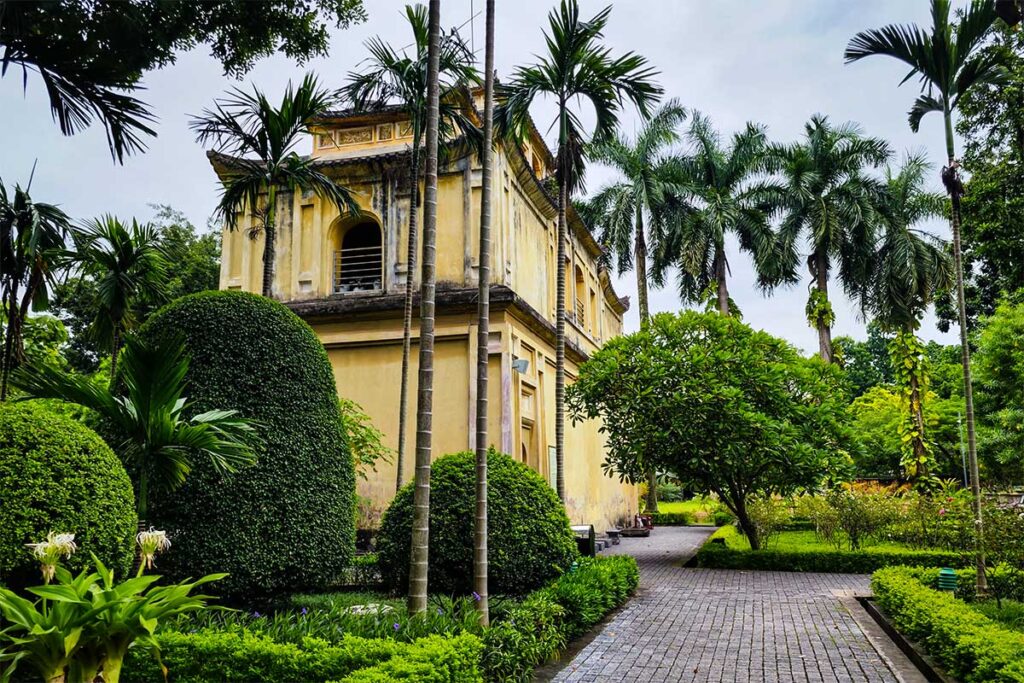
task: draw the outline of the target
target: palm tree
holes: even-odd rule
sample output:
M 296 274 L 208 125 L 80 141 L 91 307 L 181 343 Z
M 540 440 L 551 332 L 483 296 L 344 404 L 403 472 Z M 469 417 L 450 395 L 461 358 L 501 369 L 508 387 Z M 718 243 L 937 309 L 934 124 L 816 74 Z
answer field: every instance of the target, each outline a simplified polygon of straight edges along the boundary
M 437 198 L 438 168 L 439 107 L 440 0 L 430 0 L 428 26 L 427 112 L 425 134 L 424 227 L 420 302 L 419 369 L 417 399 L 417 421 L 413 513 L 411 540 L 408 610 L 412 615 L 426 611 L 428 594 L 429 515 L 430 497 L 430 471 L 432 455 L 432 420 L 433 360 L 435 317 Z
M 527 129 L 530 107 L 536 99 L 545 96 L 552 98 L 557 106 L 556 125 L 558 132 L 557 171 L 558 199 L 556 286 L 556 375 L 555 379 L 556 489 L 561 500 L 565 501 L 564 460 L 565 331 L 567 212 L 572 192 L 582 189 L 584 175 L 583 156 L 586 139 L 582 118 L 570 105 L 579 100 L 589 101 L 596 116 L 592 138 L 595 143 L 610 138 L 615 132 L 621 107 L 627 99 L 633 102 L 644 116 L 648 116 L 650 107 L 657 101 L 662 91 L 653 81 L 656 71 L 648 66 L 645 58 L 630 51 L 616 58 L 600 42 L 611 11 L 610 6 L 603 9 L 588 21 L 581 20 L 577 0 L 562 0 L 559 10 L 549 13 L 549 32 L 545 32 L 547 53 L 539 57 L 536 64 L 516 69 L 510 82 L 499 89 L 501 104 L 496 114 L 502 130 L 520 134 Z
M 396 464 L 396 491 L 403 483 L 407 427 L 407 414 L 414 284 L 418 234 L 420 156 L 427 113 L 426 83 L 428 42 L 428 21 L 426 8 L 422 5 L 406 5 L 406 15 L 414 37 L 412 55 L 396 50 L 378 37 L 368 41 L 365 46 L 370 53 L 365 71 L 350 73 L 341 93 L 357 110 L 368 110 L 396 102 L 400 103 L 408 115 L 412 131 L 412 144 L 409 157 L 409 173 L 411 188 L 403 326 L 403 349 L 399 412 L 398 454 Z M 439 75 L 441 83 L 439 137 L 450 141 L 460 134 L 471 133 L 475 128 L 463 114 L 456 97 L 451 96 L 455 89 L 478 80 L 472 53 L 455 29 L 440 36 Z
M 481 151 L 482 176 L 479 251 L 477 368 L 476 393 L 476 503 L 474 533 L 474 592 L 478 595 L 477 606 L 483 627 L 489 625 L 488 570 L 488 384 L 489 360 L 489 310 L 491 243 L 491 208 L 493 157 L 494 80 L 494 22 L 495 0 L 486 0 L 484 74 L 483 145 Z
M 679 273 L 679 296 L 686 302 L 712 301 L 722 315 L 734 314 L 728 287 L 728 264 L 725 248 L 726 235 L 730 233 L 737 237 L 742 249 L 751 253 L 761 280 L 768 281 L 769 271 L 778 267 L 774 262 L 776 240 L 770 226 L 771 208 L 761 186 L 755 179 L 766 167 L 767 142 L 765 128 L 751 123 L 734 135 L 726 148 L 708 118 L 696 113 L 687 135 L 691 145 L 691 152 L 674 162 L 676 182 L 686 189 L 685 210 L 664 241 L 655 261 L 656 278 L 662 281 L 669 266 L 675 266 Z
M 952 267 L 946 252 L 946 245 L 936 238 L 913 227 L 925 219 L 943 216 L 945 197 L 925 190 L 926 176 L 931 167 L 922 154 L 908 156 L 898 171 L 887 168 L 885 172 L 886 189 L 879 212 L 882 230 L 874 255 L 870 284 L 863 305 L 883 327 L 897 334 L 890 346 L 893 364 L 908 413 L 908 421 L 903 427 L 903 437 L 907 446 L 904 461 L 908 476 L 920 480 L 928 480 L 931 449 L 925 433 L 923 406 L 927 391 L 927 378 L 924 366 L 924 348 L 916 334 L 922 316 L 938 290 L 949 287 L 952 282 Z
M 31 306 L 35 310 L 43 310 L 48 306 L 49 290 L 54 283 L 70 222 L 66 214 L 54 205 L 33 201 L 29 194 L 31 179 L 28 188 L 15 187 L 13 198 L 8 194 L 5 184 L 0 180 L 0 290 L 0 305 L 6 318 L 0 386 L 0 401 L 6 400 L 10 373 L 23 359 L 22 327 Z
M 962 96 L 977 85 L 1000 84 L 1005 78 L 1001 52 L 978 50 L 996 18 L 994 3 L 987 0 L 972 0 L 958 17 L 955 25 L 950 23 L 950 0 L 931 0 L 932 25 L 930 33 L 916 25 L 892 25 L 859 33 L 850 41 L 845 51 L 847 63 L 877 55 L 891 56 L 912 69 L 903 82 L 917 74 L 922 90 L 909 112 L 909 126 L 916 132 L 924 115 L 935 110 L 943 114 L 947 164 L 942 171 L 942 179 L 952 204 L 950 217 L 960 333 L 969 457 L 972 477 L 977 549 L 977 589 L 980 595 L 987 590 L 984 561 L 981 498 L 976 442 L 973 396 L 963 274 L 960 221 L 961 215 L 960 205 L 963 189 L 959 176 L 953 132 L 953 112 Z
M 891 155 L 888 144 L 879 138 L 864 137 L 855 124 L 833 126 L 825 116 L 815 115 L 805 126 L 805 140 L 792 145 L 772 147 L 769 166 L 780 175 L 779 182 L 766 184 L 765 190 L 781 211 L 779 268 L 769 279 L 783 282 L 795 276 L 799 239 L 806 235 L 811 251 L 806 261 L 812 280 L 806 312 L 809 324 L 818 330 L 820 356 L 827 362 L 833 361 L 831 334 L 834 315 L 828 293 L 828 283 L 833 270 L 837 270 L 841 286 L 855 298 L 860 298 L 866 281 L 875 231 L 875 212 L 882 189 L 879 182 L 865 174 L 865 168 L 881 166 Z
M 83 375 L 70 374 L 45 364 L 24 367 L 15 374 L 14 382 L 29 398 L 58 399 L 77 404 L 95 411 L 110 427 L 112 447 L 137 480 L 137 513 L 142 524 L 147 518 L 150 495 L 170 493 L 184 483 L 191 469 L 195 454 L 206 456 L 219 472 L 228 473 L 254 462 L 255 424 L 231 410 L 211 410 L 188 419 L 183 416 L 190 404 L 184 395 L 189 361 L 180 341 L 152 347 L 129 335 L 125 340 L 120 381 L 125 393 L 121 395 Z
M 675 99 L 663 106 L 644 122 L 642 129 L 632 141 L 620 134 L 598 141 L 588 151 L 591 159 L 612 167 L 620 174 L 621 180 L 603 187 L 588 203 L 585 212 L 591 219 L 592 227 L 599 230 L 599 239 L 616 259 L 619 273 L 635 270 L 637 284 L 640 324 L 645 327 L 649 319 L 648 288 L 648 245 L 653 244 L 656 249 L 661 236 L 668 228 L 667 223 L 671 201 L 682 192 L 673 176 L 674 165 L 666 150 L 679 140 L 678 126 L 685 119 L 686 111 Z M 647 475 L 646 511 L 656 513 L 658 509 L 656 473 L 652 470 Z
M 360 213 L 360 207 L 348 190 L 319 170 L 311 158 L 299 156 L 293 149 L 310 132 L 315 120 L 329 110 L 336 98 L 319 86 L 314 75 L 308 73 L 296 90 L 289 81 L 279 107 L 274 107 L 264 94 L 254 88 L 252 94 L 235 87 L 227 99 L 216 101 L 213 109 L 205 109 L 201 116 L 193 118 L 190 125 L 200 143 L 212 142 L 216 153 L 238 157 L 227 159 L 228 170 L 222 180 L 222 192 L 216 213 L 232 231 L 238 227 L 238 215 L 247 210 L 259 220 L 250 230 L 250 237 L 255 238 L 262 230 L 264 239 L 262 295 L 271 297 L 275 266 L 276 220 L 279 189 L 311 191 L 353 215 Z
M 76 250 L 68 255 L 69 262 L 79 267 L 82 274 L 95 280 L 95 317 L 90 330 L 95 339 L 111 350 L 110 380 L 112 386 L 116 380 L 118 357 L 126 333 L 139 322 L 139 313 L 145 307 L 161 303 L 167 297 L 167 273 L 168 263 L 156 228 L 150 224 L 139 224 L 135 219 L 128 228 L 116 217 L 108 215 L 85 223 L 73 232 Z

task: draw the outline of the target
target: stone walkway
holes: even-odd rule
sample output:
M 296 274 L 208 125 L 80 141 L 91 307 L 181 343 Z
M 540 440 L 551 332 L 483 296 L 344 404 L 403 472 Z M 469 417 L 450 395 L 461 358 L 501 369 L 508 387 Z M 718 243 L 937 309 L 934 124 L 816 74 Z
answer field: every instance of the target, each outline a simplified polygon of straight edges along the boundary
M 841 591 L 868 592 L 868 575 L 850 575 L 696 569 L 681 568 L 679 558 L 690 555 L 710 533 L 700 528 L 660 527 L 647 539 L 626 539 L 606 552 L 633 554 L 640 562 L 641 585 L 633 599 L 554 677 L 553 681 L 733 682 L 882 683 L 899 680 L 835 595 Z

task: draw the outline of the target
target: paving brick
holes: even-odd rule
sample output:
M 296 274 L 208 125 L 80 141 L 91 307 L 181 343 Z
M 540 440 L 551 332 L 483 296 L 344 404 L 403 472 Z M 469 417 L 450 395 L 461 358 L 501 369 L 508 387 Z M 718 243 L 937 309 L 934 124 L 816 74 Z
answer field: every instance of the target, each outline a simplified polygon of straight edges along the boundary
M 679 560 L 693 552 L 707 536 L 707 530 L 682 527 L 660 527 L 647 539 L 628 538 L 602 554 L 633 554 L 640 564 L 641 582 L 636 595 L 552 680 L 562 682 L 660 682 L 727 683 L 774 681 L 781 683 L 886 683 L 899 681 L 836 597 L 836 591 L 868 592 L 869 576 L 857 575 L 693 569 L 682 568 Z

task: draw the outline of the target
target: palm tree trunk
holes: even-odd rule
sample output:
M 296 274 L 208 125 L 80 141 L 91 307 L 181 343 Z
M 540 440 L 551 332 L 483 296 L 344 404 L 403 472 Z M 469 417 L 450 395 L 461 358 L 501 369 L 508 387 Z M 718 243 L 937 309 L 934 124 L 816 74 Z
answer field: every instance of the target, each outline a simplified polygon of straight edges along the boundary
M 265 232 L 265 239 L 263 259 L 263 272 L 262 293 L 263 297 L 272 298 L 272 287 L 275 269 L 276 224 L 276 189 L 272 183 L 268 189 L 267 215 L 264 228 Z
M 486 0 L 485 72 L 483 126 L 484 141 L 481 155 L 482 175 L 478 271 L 478 318 L 476 404 L 476 501 L 474 535 L 474 587 L 481 624 L 485 627 L 489 625 L 488 568 L 488 385 L 489 359 L 489 305 L 491 230 L 491 190 L 493 164 L 494 64 L 494 0 Z
M 561 130 L 558 157 L 559 174 L 558 180 L 559 184 L 557 234 L 556 290 L 556 333 L 555 348 L 556 358 L 555 391 L 556 492 L 561 501 L 565 503 L 564 439 L 565 356 L 566 247 L 567 229 L 566 209 L 568 201 L 568 157 L 565 138 L 565 102 L 560 105 Z
M 816 324 L 819 341 L 819 356 L 828 363 L 833 362 L 833 350 L 830 325 L 823 315 L 819 315 Z M 824 252 L 818 251 L 815 255 L 815 264 L 816 290 L 822 293 L 823 301 L 828 302 L 828 272 Z
M 117 379 L 117 367 L 119 354 L 122 343 L 122 338 L 121 321 L 116 321 L 113 326 L 112 344 L 110 374 L 109 383 L 109 388 L 113 391 L 116 385 Z
M 951 230 L 953 238 L 953 250 L 957 295 L 958 319 L 960 330 L 961 356 L 964 384 L 965 411 L 968 440 L 968 450 L 975 521 L 976 581 L 976 590 L 979 596 L 987 593 L 987 582 L 985 572 L 985 564 L 982 504 L 976 441 L 972 378 L 971 373 L 962 260 L 960 214 L 961 210 L 960 203 L 961 194 L 958 175 L 955 168 L 955 153 L 951 111 L 947 109 L 944 113 L 944 118 L 948 163 L 953 182 L 945 183 L 951 199 Z
M 647 249 L 642 209 L 638 207 L 636 214 L 636 218 L 634 242 L 634 252 L 640 322 L 641 328 L 646 327 L 650 319 L 647 274 Z M 646 471 L 647 487 L 645 502 L 645 511 L 650 514 L 659 512 L 657 492 L 657 479 L 656 470 L 652 467 Z
M 404 300 L 403 327 L 403 347 L 399 415 L 398 446 L 396 460 L 396 493 L 403 483 L 408 421 L 407 417 L 410 365 L 412 316 L 413 312 L 414 272 L 416 261 L 419 202 L 419 151 L 420 137 L 418 133 L 414 135 L 410 166 L 411 182 L 410 214 L 408 225 L 408 238 L 406 278 Z
M 919 380 L 916 372 L 911 372 L 909 380 L 909 398 L 911 417 L 918 435 L 912 442 L 913 454 L 916 466 L 916 478 L 921 479 L 928 477 L 928 456 L 926 446 L 925 424 L 923 414 L 923 397 Z M 918 358 L 919 364 L 922 359 Z
M 427 607 L 429 539 L 430 475 L 432 448 L 432 406 L 436 260 L 436 250 L 439 102 L 439 48 L 440 0 L 429 0 L 429 36 L 427 90 L 428 110 L 426 130 L 423 250 L 421 281 L 421 295 L 415 477 L 409 583 L 408 610 L 410 614 L 423 613 Z
M 9 293 L 8 310 L 8 317 L 4 342 L 2 377 L 2 384 L 0 384 L 0 401 L 6 401 L 10 375 L 13 370 L 15 354 L 15 337 L 21 335 L 21 328 L 18 308 L 16 304 L 17 298 L 17 282 L 13 282 Z
M 717 289 L 717 302 L 719 311 L 722 315 L 727 316 L 731 315 L 727 279 L 726 259 L 723 246 L 716 247 L 714 267 Z

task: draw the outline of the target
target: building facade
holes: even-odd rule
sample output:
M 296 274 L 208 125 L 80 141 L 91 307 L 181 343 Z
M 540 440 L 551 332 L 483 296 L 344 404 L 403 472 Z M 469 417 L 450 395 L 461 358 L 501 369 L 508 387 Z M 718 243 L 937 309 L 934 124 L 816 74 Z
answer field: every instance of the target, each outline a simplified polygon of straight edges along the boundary
M 353 217 L 313 194 L 281 193 L 278 199 L 274 294 L 311 325 L 329 353 L 340 395 L 359 403 L 397 451 L 405 283 L 411 275 L 418 294 L 419 266 L 410 273 L 406 260 L 412 184 L 408 167 L 412 139 L 410 125 L 400 109 L 389 108 L 371 113 L 338 112 L 322 119 L 313 140 L 312 162 L 355 194 L 363 212 Z M 500 143 L 494 155 L 490 342 L 489 353 L 489 444 L 523 461 L 555 485 L 555 320 L 556 204 L 546 185 L 553 179 L 554 159 L 535 129 L 523 143 Z M 434 455 L 475 448 L 475 435 L 479 222 L 482 175 L 478 156 L 468 152 L 452 155 L 440 164 L 438 181 L 437 286 L 433 436 Z M 582 361 L 605 341 L 621 333 L 628 301 L 617 296 L 601 261 L 602 249 L 572 210 L 567 265 L 566 383 L 572 382 Z M 597 421 L 566 423 L 566 508 L 572 523 L 593 524 L 599 532 L 632 518 L 637 509 L 636 488 L 603 474 L 604 439 Z M 249 239 L 252 216 L 240 216 L 238 230 L 224 232 L 220 288 L 261 291 L 264 238 Z M 359 484 L 359 494 L 382 510 L 397 490 L 395 465 L 382 463 Z M 415 435 L 418 296 L 414 309 L 405 471 L 412 478 Z M 222 176 L 230 171 L 232 159 L 211 152 L 213 168 Z

